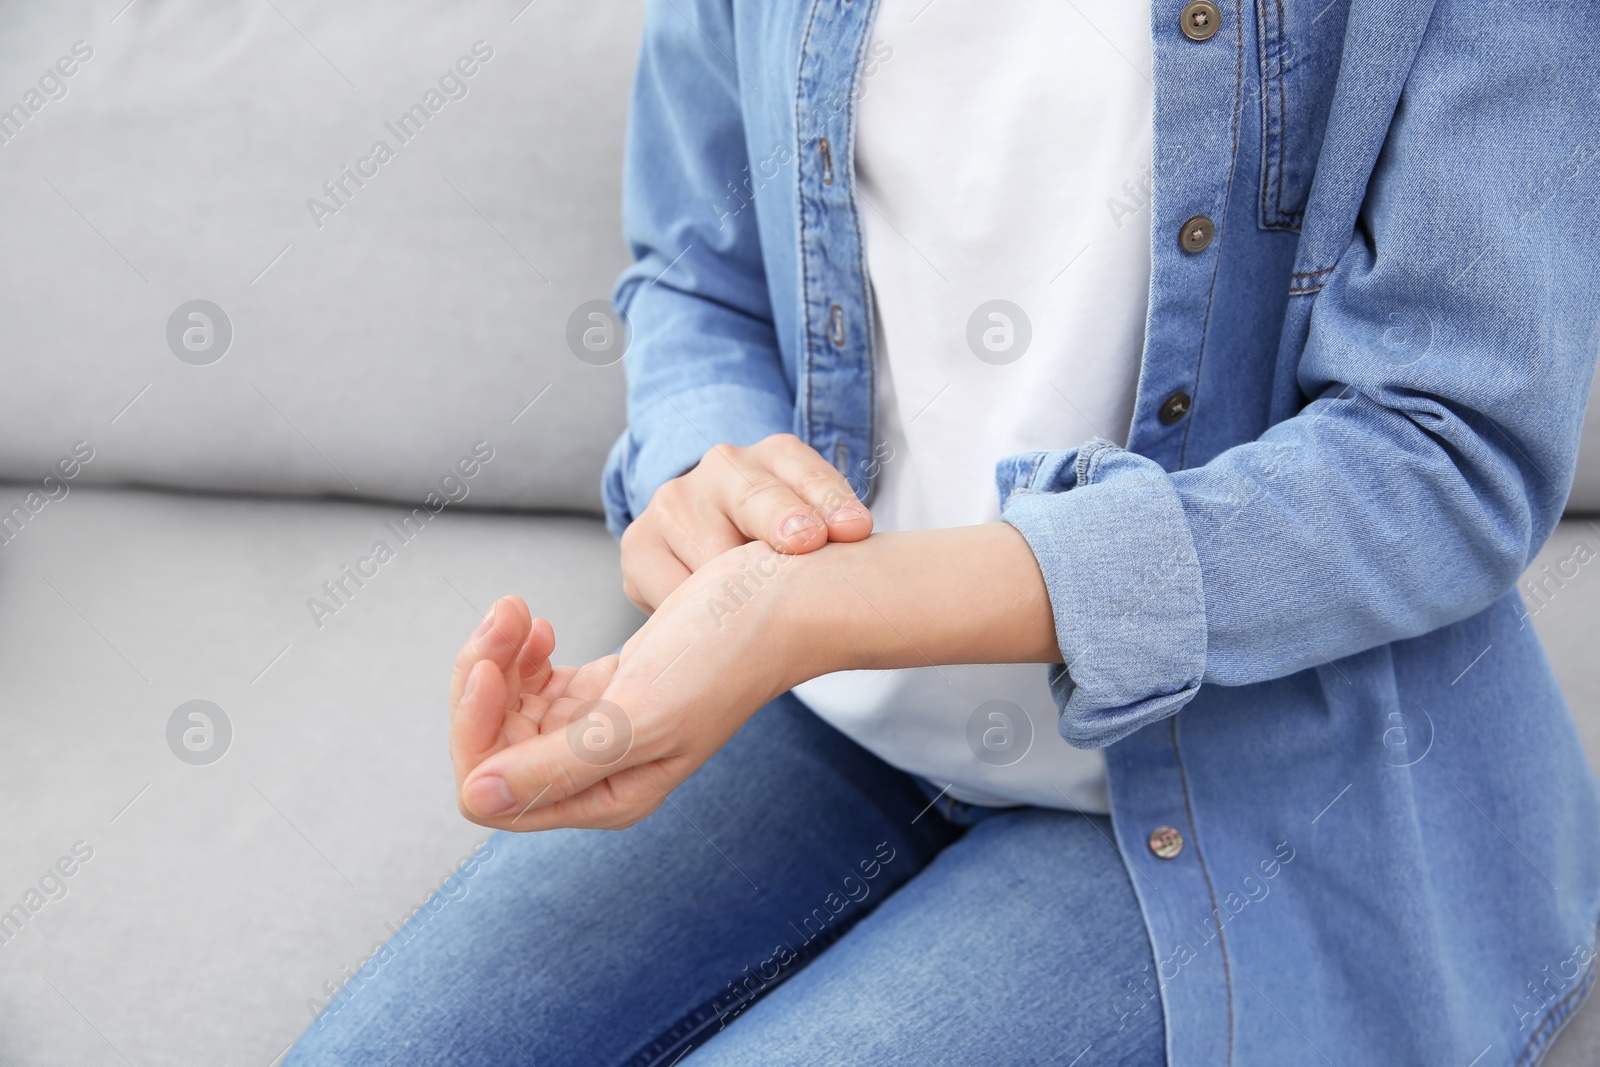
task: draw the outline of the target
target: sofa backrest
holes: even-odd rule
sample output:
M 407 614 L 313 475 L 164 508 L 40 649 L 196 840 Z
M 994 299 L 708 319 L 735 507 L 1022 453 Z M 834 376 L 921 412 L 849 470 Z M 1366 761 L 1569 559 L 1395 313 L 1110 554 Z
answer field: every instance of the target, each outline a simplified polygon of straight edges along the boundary
M 621 366 L 574 343 L 591 325 L 586 304 L 604 299 L 627 257 L 619 229 L 621 140 L 644 0 L 342 0 L 138 0 L 132 3 L 0 0 L 0 281 L 0 477 L 36 481 L 66 459 L 84 480 L 226 490 L 353 494 L 416 502 L 432 490 L 472 505 L 597 510 L 599 466 L 623 423 Z M 1592 405 L 1573 508 L 1600 512 L 1600 405 Z
M 622 368 L 571 347 L 567 323 L 584 303 L 605 298 L 627 258 L 619 217 L 622 136 L 643 0 L 541 0 L 524 8 L 498 0 L 372 0 L 331 4 L 291 0 L 139 0 L 133 4 L 0 2 L 0 267 L 0 477 L 36 481 L 84 441 L 93 454 L 79 478 L 206 489 L 364 495 L 415 502 L 453 473 L 468 504 L 599 510 L 598 471 L 623 422 Z
M 1568 501 L 1567 510 L 1569 514 L 1600 514 L 1600 374 L 1597 374 L 1589 399 L 1575 482 Z

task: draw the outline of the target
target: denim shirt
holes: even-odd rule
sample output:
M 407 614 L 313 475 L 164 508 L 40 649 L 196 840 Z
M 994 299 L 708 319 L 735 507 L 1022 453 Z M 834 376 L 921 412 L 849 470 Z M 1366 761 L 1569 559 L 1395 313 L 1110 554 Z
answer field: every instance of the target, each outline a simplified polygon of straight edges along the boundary
M 1600 902 L 1600 798 L 1569 714 L 1513 584 L 1562 513 L 1595 354 L 1600 256 L 1600 26 L 1590 5 L 1499 0 L 1217 0 L 1207 35 L 1184 33 L 1182 3 L 1158 0 L 1153 12 L 1152 274 L 1145 344 L 1128 447 L 1063 440 L 1059 451 L 1012 456 L 996 471 L 1003 515 L 1033 547 L 1047 585 L 1065 663 L 1049 669 L 1065 739 L 1106 751 L 1116 835 L 1148 926 L 1156 967 L 1106 992 L 1111 1025 L 1160 1003 L 1172 1065 L 1535 1063 L 1590 988 Z M 630 321 L 629 427 L 612 452 L 603 483 L 610 527 L 619 533 L 662 483 L 690 468 L 711 445 L 794 431 L 869 495 L 875 467 L 873 319 L 853 171 L 854 99 L 876 56 L 868 50 L 875 0 L 669 0 L 649 4 L 628 140 L 624 223 L 637 262 L 619 280 L 614 302 Z M 1179 241 L 1198 216 L 1213 222 L 1213 238 L 1196 252 Z

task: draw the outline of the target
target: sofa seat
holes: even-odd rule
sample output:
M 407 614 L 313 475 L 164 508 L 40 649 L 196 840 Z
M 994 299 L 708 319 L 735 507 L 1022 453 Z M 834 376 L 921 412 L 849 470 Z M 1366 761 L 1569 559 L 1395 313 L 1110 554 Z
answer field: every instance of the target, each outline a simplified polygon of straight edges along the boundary
M 21 903 L 45 880 L 51 892 L 18 930 L 0 926 L 0 1065 L 272 1064 L 304 1028 L 328 981 L 341 982 L 486 834 L 456 815 L 447 753 L 446 688 L 453 653 L 495 596 L 516 591 L 556 624 L 561 660 L 586 660 L 615 648 L 641 619 L 621 595 L 615 545 L 596 519 L 445 510 L 425 522 L 400 505 L 215 496 L 80 487 L 42 508 L 0 551 L 0 871 L 0 911 Z M 1549 589 L 1533 615 L 1577 715 L 1592 759 L 1600 756 L 1600 566 L 1570 564 L 1579 543 L 1600 547 L 1600 528 L 1579 519 L 1564 523 L 1528 574 Z M 224 712 L 233 732 L 223 758 L 198 766 L 178 758 L 168 738 L 173 711 L 191 700 L 209 700 Z M 1547 1063 L 1570 1067 L 1600 1063 L 1600 1007 L 1591 1005 L 1568 1030 Z M 373 546 L 382 540 L 393 553 L 378 563 Z M 0 485 L 0 499 L 21 495 L 22 487 Z
M 79 487 L 44 508 L 0 547 L 0 887 L 0 912 L 19 903 L 64 856 L 74 872 L 20 929 L 0 928 L 0 1065 L 270 1064 L 312 1019 L 307 1003 L 361 962 L 485 835 L 456 813 L 447 745 L 446 692 L 454 653 L 496 596 L 515 591 L 556 624 L 560 658 L 585 662 L 625 640 L 641 618 L 621 594 L 615 543 L 597 519 L 444 510 L 425 522 L 400 505 L 210 496 Z M 168 746 L 167 723 L 175 708 L 197 698 L 223 708 L 233 734 L 225 756 L 208 766 L 183 763 Z M 380 565 L 372 555 L 380 540 L 394 553 Z M 20 486 L 0 486 L 0 500 L 23 496 Z M 357 587 L 344 568 L 374 574 Z M 342 581 L 338 606 L 322 585 Z

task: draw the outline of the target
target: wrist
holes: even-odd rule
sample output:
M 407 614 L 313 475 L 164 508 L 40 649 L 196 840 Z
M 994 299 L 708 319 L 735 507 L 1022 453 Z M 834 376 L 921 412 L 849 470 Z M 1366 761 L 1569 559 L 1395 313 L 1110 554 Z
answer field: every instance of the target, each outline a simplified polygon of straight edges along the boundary
M 748 634 L 758 648 L 759 666 L 773 686 L 772 697 L 818 675 L 845 668 L 834 666 L 833 648 L 823 642 L 828 630 L 821 616 L 826 604 L 818 594 L 822 579 L 816 560 L 823 550 L 800 554 L 783 553 L 760 541 L 750 541 L 724 553 L 691 578 L 696 598 L 703 598 L 712 629 L 721 631 L 729 627 L 749 628 Z
M 872 658 L 860 644 L 872 635 L 864 633 L 858 616 L 864 606 L 851 590 L 852 576 L 862 565 L 869 565 L 881 542 L 881 535 L 860 542 L 831 543 L 811 553 L 789 558 L 784 567 L 787 592 L 775 625 L 785 631 L 787 679 L 789 688 L 813 678 L 840 671 L 860 669 Z
M 773 628 L 783 633 L 790 686 L 820 675 L 845 670 L 875 670 L 962 663 L 1061 662 L 1048 592 L 1031 549 L 1015 528 L 999 523 L 953 529 L 876 534 L 861 542 L 831 544 L 803 556 L 788 557 L 781 567 L 786 590 Z

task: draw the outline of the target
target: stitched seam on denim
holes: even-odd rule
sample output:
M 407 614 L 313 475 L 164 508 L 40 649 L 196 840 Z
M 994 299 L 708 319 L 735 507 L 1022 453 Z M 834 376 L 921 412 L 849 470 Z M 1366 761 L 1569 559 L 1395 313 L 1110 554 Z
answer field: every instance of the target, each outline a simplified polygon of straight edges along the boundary
M 1545 1019 L 1534 1029 L 1513 1067 L 1536 1064 L 1565 1027 L 1589 992 L 1594 987 L 1597 973 L 1600 969 L 1600 962 L 1591 960 L 1586 981 L 1578 988 L 1572 991 L 1549 1011 Z M 1600 940 L 1595 945 L 1600 950 Z
M 1298 279 L 1307 279 L 1317 277 L 1321 275 L 1329 273 L 1336 269 L 1336 265 L 1309 272 L 1297 272 L 1291 274 L 1291 278 Z
M 1272 183 L 1274 191 L 1271 195 L 1270 213 L 1274 225 L 1281 220 L 1281 178 L 1284 164 L 1282 138 L 1281 134 L 1286 125 L 1283 107 L 1282 76 L 1278 44 L 1281 28 L 1279 24 L 1270 24 L 1262 27 L 1264 36 L 1272 53 L 1273 71 L 1272 84 L 1263 86 L 1263 113 L 1267 114 L 1271 107 L 1269 94 L 1277 89 L 1278 107 L 1272 113 L 1271 125 L 1263 127 L 1264 153 L 1272 162 Z M 1268 199 L 1268 188 L 1264 185 L 1262 191 L 1263 206 Z M 1276 5 L 1280 24 L 1282 19 L 1282 5 L 1280 1 Z M 1260 6 L 1262 17 L 1267 13 L 1264 0 Z
M 1105 445 L 1094 450 L 1089 459 L 1086 470 L 1086 485 L 1092 485 L 1097 483 L 1099 478 L 1099 467 L 1115 446 Z
M 718 1017 L 715 996 L 685 1014 L 621 1063 L 626 1067 L 647 1067 L 664 1062 L 670 1065 L 677 1061 L 666 1057 L 675 1055 L 682 1057 L 684 1043 L 701 1032 L 709 1023 Z M 857 915 L 847 923 L 834 926 L 803 946 L 785 972 L 781 967 L 779 977 L 766 981 L 765 987 L 750 997 L 738 1011 L 742 1012 L 800 971 L 857 924 L 869 911 Z M 687 1030 L 673 1037 L 689 1020 L 695 1020 Z M 664 1041 L 668 1042 L 658 1051 L 652 1051 L 653 1047 Z
M 1325 286 L 1322 284 L 1312 286 L 1303 288 L 1292 288 L 1288 290 L 1288 294 L 1292 296 L 1312 294 L 1321 291 Z
M 1098 461 L 1101 454 L 1114 447 L 1107 442 L 1097 439 L 1082 448 L 1075 460 L 1075 487 L 1082 487 L 1092 484 L 1098 467 Z
M 1514 1067 L 1520 1067 L 1537 1063 L 1563 1025 L 1569 1020 L 1576 1008 L 1574 999 L 1581 990 L 1574 990 L 1558 1003 L 1534 1031 L 1515 1063 Z M 1592 977 L 1581 992 L 1585 992 L 1594 985 Z
M 1279 111 L 1276 124 L 1278 136 L 1274 208 L 1280 219 L 1287 217 L 1283 209 L 1283 196 L 1282 183 L 1285 166 L 1285 142 L 1287 138 L 1288 121 L 1285 86 L 1286 80 L 1280 46 L 1285 35 L 1284 26 L 1284 14 L 1282 0 L 1276 0 L 1278 19 L 1273 32 L 1275 49 L 1276 75 L 1275 80 L 1279 101 Z
M 846 157 L 845 161 L 852 216 L 855 223 L 857 251 L 863 303 L 868 387 L 867 456 L 874 455 L 876 448 L 876 400 L 875 387 L 876 355 L 875 314 L 860 211 L 856 201 L 855 153 L 857 92 L 876 14 L 877 0 L 868 0 L 863 16 L 864 26 L 859 39 L 858 51 L 852 72 L 847 116 Z M 872 476 L 868 475 L 868 484 L 863 486 L 864 493 L 870 494 Z M 848 471 L 841 472 L 849 480 Z
M 1039 469 L 1046 455 L 1045 453 L 1037 453 L 1033 459 L 1029 467 L 1028 473 L 1023 483 L 1023 487 L 1032 488 L 1037 477 Z
M 1178 720 L 1176 714 L 1169 718 L 1169 735 L 1184 801 L 1186 817 L 1191 834 L 1197 863 L 1205 880 L 1213 914 L 1218 917 L 1217 932 L 1217 943 L 1222 962 L 1227 1004 L 1228 1050 L 1225 1062 L 1226 1067 L 1231 1067 L 1234 1036 L 1234 996 L 1223 927 L 1212 881 L 1204 860 L 1194 816 L 1189 789 L 1178 742 Z
M 1258 109 L 1260 113 L 1261 145 L 1259 176 L 1261 193 L 1258 206 L 1258 226 L 1265 229 L 1270 227 L 1267 190 L 1271 185 L 1273 176 L 1272 143 L 1269 130 L 1271 120 L 1268 88 L 1267 42 L 1263 39 L 1266 32 L 1265 9 L 1266 0 L 1256 0 L 1255 6 L 1257 21 L 1258 51 L 1258 65 L 1261 69 L 1261 85 Z
M 1080 453 L 1076 466 L 1075 488 L 1084 488 L 1094 484 L 1098 471 L 1099 449 L 1092 449 L 1085 453 Z
M 1019 484 L 1017 475 L 1012 475 L 1013 486 L 1007 492 L 1001 504 L 1002 511 L 1013 499 L 1020 494 L 1034 491 L 1031 487 L 1045 454 L 1041 454 L 1035 456 L 1026 476 Z
M 805 441 L 811 445 L 814 440 L 811 422 L 814 408 L 812 355 L 813 335 L 811 316 L 811 259 L 807 250 L 807 234 L 804 154 L 805 150 L 804 131 L 802 121 L 802 106 L 807 97 L 805 90 L 807 76 L 806 61 L 811 35 L 822 0 L 814 0 L 802 38 L 797 66 L 795 118 L 797 147 L 799 154 L 796 170 L 796 198 L 798 233 L 797 247 L 801 262 L 801 311 L 803 348 L 800 370 L 804 377 L 805 401 L 805 424 L 801 427 Z
M 1267 19 L 1266 0 L 1257 0 L 1259 56 L 1264 62 L 1271 53 L 1271 62 L 1261 64 L 1275 71 L 1270 77 L 1263 68 L 1260 105 L 1261 121 L 1261 192 L 1258 208 L 1258 224 L 1261 229 L 1300 233 L 1304 212 L 1284 210 L 1282 189 L 1285 166 L 1285 143 L 1288 124 L 1285 74 L 1283 69 L 1281 44 L 1285 36 L 1284 27 L 1285 22 L 1282 0 L 1275 0 L 1277 23 L 1269 25 Z M 1275 88 L 1279 100 L 1275 110 L 1271 103 L 1271 95 Z
M 1201 322 L 1199 353 L 1194 369 L 1189 416 L 1185 425 L 1177 465 L 1179 469 L 1184 469 L 1188 442 L 1195 422 L 1194 409 L 1198 400 L 1198 389 L 1204 358 L 1208 326 L 1216 295 L 1217 281 L 1221 263 L 1220 244 L 1225 236 L 1226 218 L 1238 164 L 1240 112 L 1243 70 L 1243 39 L 1242 0 L 1235 0 L 1236 80 L 1232 127 L 1232 147 L 1227 182 L 1225 188 L 1222 213 L 1223 223 L 1217 227 L 1218 253 L 1215 257 L 1205 313 Z

